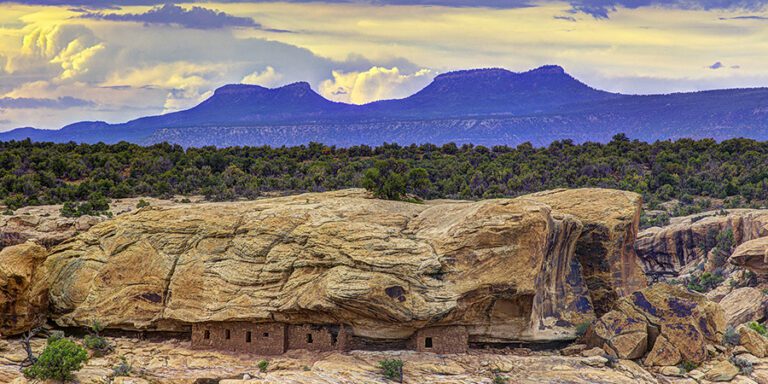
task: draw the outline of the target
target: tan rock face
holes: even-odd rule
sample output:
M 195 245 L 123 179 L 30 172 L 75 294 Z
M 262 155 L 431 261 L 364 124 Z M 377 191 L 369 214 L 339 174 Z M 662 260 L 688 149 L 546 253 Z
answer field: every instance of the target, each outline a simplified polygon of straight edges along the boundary
M 616 369 L 605 367 L 590 367 L 582 357 L 566 357 L 543 354 L 521 356 L 475 351 L 461 355 L 442 355 L 406 351 L 388 352 L 375 352 L 355 351 L 347 354 L 333 353 L 322 354 L 297 351 L 277 357 L 245 355 L 191 349 L 188 342 L 172 341 L 158 343 L 120 338 L 109 338 L 110 343 L 115 346 L 115 352 L 102 358 L 91 358 L 75 376 L 78 383 L 97 383 L 106 382 L 123 355 L 132 366 L 135 377 L 119 379 L 115 378 L 112 382 L 142 384 L 146 382 L 161 384 L 192 384 L 205 382 L 263 384 L 389 384 L 394 383 L 382 375 L 378 362 L 385 359 L 400 359 L 404 361 L 404 384 L 467 384 L 492 383 L 496 376 L 506 377 L 510 383 L 523 384 L 592 384 L 596 383 L 615 384 L 635 383 L 640 384 L 658 383 L 650 373 L 628 360 L 618 362 Z M 14 343 L 12 353 L 0 354 L 0 383 L 28 383 L 19 370 L 19 362 L 26 356 L 19 343 Z M 44 345 L 43 339 L 34 339 L 32 345 L 34 351 L 39 354 Z M 261 372 L 257 364 L 262 358 L 268 360 L 268 372 Z M 240 381 L 245 377 L 251 377 L 250 381 Z
M 768 339 L 767 339 L 754 330 L 745 325 L 740 325 L 736 330 L 739 335 L 739 344 L 747 350 L 751 354 L 757 357 L 762 358 L 768 356 Z
M 234 320 L 351 325 L 356 335 L 375 338 L 403 338 L 428 325 L 467 325 L 472 341 L 549 340 L 573 338 L 575 325 L 594 318 L 593 302 L 584 280 L 595 284 L 598 300 L 620 296 L 643 284 L 631 245 L 639 209 L 639 196 L 630 193 L 604 190 L 560 191 L 527 197 L 476 202 L 437 201 L 418 204 L 370 199 L 363 190 L 350 190 L 243 202 L 188 205 L 169 208 L 151 208 L 118 216 L 55 248 L 44 264 L 40 287 L 50 287 L 51 317 L 61 326 L 84 326 L 96 319 L 109 327 L 130 329 L 185 330 L 190 323 Z
M 724 311 L 727 325 L 735 327 L 741 324 L 752 321 L 758 321 L 765 317 L 765 310 L 768 303 L 768 297 L 760 290 L 750 287 L 736 289 L 724 297 L 719 303 Z
M 45 317 L 44 313 L 46 304 L 47 294 L 44 289 L 33 289 L 33 278 L 38 267 L 44 260 L 47 252 L 44 248 L 34 243 L 28 242 L 23 244 L 3 248 L 0 252 L 0 334 L 5 336 L 18 334 L 28 329 Z
M 634 243 L 638 230 L 638 225 L 642 202 L 640 195 L 626 191 L 595 189 L 563 189 L 532 194 L 527 197 L 544 203 L 552 207 L 554 211 L 575 216 L 583 223 L 584 228 L 576 244 L 575 255 L 581 266 L 592 301 L 598 316 L 610 310 L 616 299 L 646 287 L 647 282 L 642 265 L 634 250 Z
M 760 275 L 768 275 L 768 237 L 764 237 L 745 242 L 738 246 L 734 251 L 729 260 L 731 264 L 746 268 Z
M 707 300 L 705 296 L 689 291 L 682 287 L 663 284 L 658 284 L 619 300 L 615 309 L 599 319 L 587 335 L 590 346 L 599 346 L 621 358 L 637 358 L 645 356 L 644 363 L 650 366 L 669 366 L 677 364 L 684 360 L 700 363 L 707 358 L 707 345 L 720 343 L 725 326 L 723 311 L 718 305 Z
M 717 382 L 726 382 L 730 381 L 739 374 L 739 369 L 729 362 L 724 360 L 720 362 L 713 367 L 706 373 L 705 378 L 710 381 Z
M 45 206 L 29 206 L 18 209 L 10 216 L 0 215 L 0 250 L 4 247 L 23 243 L 30 240 L 34 241 L 46 247 L 51 247 L 69 239 L 81 232 L 86 231 L 94 225 L 109 218 L 105 216 L 85 216 L 74 218 L 60 216 L 61 205 L 47 205 Z M 114 214 L 118 214 L 134 210 L 140 198 L 129 198 L 127 199 L 115 199 L 110 204 L 110 209 Z M 168 206 L 175 203 L 171 201 L 152 198 L 143 198 L 153 206 Z M 192 197 L 195 201 L 201 199 L 198 197 Z
M 688 264 L 704 259 L 703 245 L 707 243 L 707 237 L 728 229 L 733 231 L 735 244 L 739 244 L 762 237 L 768 236 L 768 210 L 740 209 L 733 209 L 727 211 L 724 215 L 717 211 L 708 212 L 679 218 L 670 225 L 663 228 L 651 228 L 639 233 L 635 244 L 635 248 L 647 271 L 654 272 L 660 272 L 679 271 Z

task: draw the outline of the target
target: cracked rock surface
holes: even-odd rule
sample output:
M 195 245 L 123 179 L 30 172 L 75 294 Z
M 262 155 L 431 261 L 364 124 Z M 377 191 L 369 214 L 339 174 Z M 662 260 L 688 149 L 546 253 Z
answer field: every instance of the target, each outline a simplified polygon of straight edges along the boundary
M 420 204 L 372 199 L 364 190 L 348 190 L 237 202 L 152 207 L 119 215 L 53 248 L 36 273 L 34 289 L 48 292 L 49 316 L 58 326 L 88 326 L 94 319 L 111 329 L 187 331 L 190 323 L 237 320 L 350 325 L 357 336 L 381 339 L 405 339 L 418 328 L 434 325 L 467 325 L 472 341 L 557 340 L 574 338 L 576 325 L 595 318 L 595 302 L 604 304 L 645 285 L 632 246 L 641 202 L 637 194 L 613 190 L 587 189 L 574 191 L 560 190 L 512 199 L 500 199 L 475 202 L 438 200 Z

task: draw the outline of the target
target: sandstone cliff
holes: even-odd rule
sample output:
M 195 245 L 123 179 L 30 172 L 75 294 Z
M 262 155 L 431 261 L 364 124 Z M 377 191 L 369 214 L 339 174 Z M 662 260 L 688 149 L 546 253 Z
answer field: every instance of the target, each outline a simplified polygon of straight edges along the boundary
M 45 258 L 47 252 L 43 247 L 31 242 L 0 249 L 0 335 L 16 334 L 25 331 L 45 318 L 45 307 L 47 303 L 47 293 L 44 286 L 33 287 L 33 280 L 36 271 Z
M 50 316 L 59 326 L 85 326 L 95 319 L 111 328 L 161 330 L 184 330 L 195 322 L 242 320 L 351 325 L 356 335 L 382 339 L 407 338 L 415 329 L 431 325 L 466 324 L 473 341 L 550 340 L 573 338 L 575 325 L 595 318 L 588 282 L 599 282 L 601 298 L 626 294 L 642 283 L 630 245 L 638 224 L 639 196 L 630 193 L 595 189 L 574 192 L 560 191 L 526 197 L 475 202 L 437 201 L 421 204 L 376 200 L 360 189 L 231 203 L 211 203 L 146 209 L 117 216 L 54 248 L 38 273 L 35 290 L 49 289 Z M 581 265 L 609 263 L 599 271 Z
M 557 212 L 573 215 L 583 222 L 584 228 L 576 245 L 575 256 L 581 265 L 588 289 L 598 316 L 610 310 L 616 299 L 646 287 L 647 281 L 642 265 L 635 252 L 634 246 L 642 203 L 641 197 L 637 194 L 625 191 L 597 189 L 561 189 L 533 194 L 526 197 L 548 204 Z
M 47 247 L 53 246 L 73 237 L 82 232 L 86 231 L 95 224 L 108 219 L 106 215 L 98 216 L 65 217 L 60 214 L 61 205 L 45 205 L 43 206 L 29 206 L 18 209 L 11 215 L 0 215 L 0 250 L 5 247 L 23 243 L 30 240 Z M 128 212 L 134 209 L 140 198 L 127 198 L 113 200 L 110 204 L 111 213 L 118 214 Z M 143 198 L 153 206 L 169 206 L 175 203 L 171 201 L 152 198 Z M 200 200 L 196 196 L 194 200 Z
M 763 276 L 768 275 L 768 236 L 748 241 L 738 246 L 730 257 L 729 262 L 737 266 L 743 267 Z
M 768 210 L 740 209 L 732 209 L 720 212 L 715 211 L 678 218 L 670 225 L 663 228 L 654 227 L 643 231 L 639 234 L 635 246 L 637 252 L 647 272 L 678 272 L 686 266 L 704 259 L 707 248 L 711 246 L 714 236 L 721 232 L 729 229 L 733 231 L 734 246 L 761 237 L 768 236 Z

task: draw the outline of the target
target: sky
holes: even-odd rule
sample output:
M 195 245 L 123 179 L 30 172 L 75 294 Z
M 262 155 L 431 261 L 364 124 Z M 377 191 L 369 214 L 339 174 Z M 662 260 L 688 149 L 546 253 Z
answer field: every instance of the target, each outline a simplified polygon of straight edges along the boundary
M 723 88 L 768 87 L 768 0 L 583 0 L 561 1 L 535 0 L 302 0 L 279 2 L 238 0 L 175 2 L 151 0 L 0 0 L 0 131 L 29 126 L 53 130 L 81 120 L 101 120 L 116 124 L 139 117 L 190 108 L 210 96 L 215 89 L 229 83 L 254 84 L 272 88 L 299 81 L 308 81 L 313 89 L 328 99 L 355 104 L 407 96 L 426 86 L 436 75 L 458 69 L 500 67 L 519 72 L 549 64 L 561 65 L 573 76 L 598 89 L 633 94 L 665 93 Z

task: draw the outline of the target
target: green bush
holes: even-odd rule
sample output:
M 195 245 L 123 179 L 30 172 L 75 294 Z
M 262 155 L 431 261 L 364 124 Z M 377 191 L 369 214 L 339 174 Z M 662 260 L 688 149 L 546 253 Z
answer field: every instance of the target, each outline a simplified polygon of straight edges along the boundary
M 49 336 L 47 340 L 48 345 L 49 344 L 55 341 L 65 338 L 65 335 L 63 331 L 55 330 L 51 331 Z
M 728 326 L 724 333 L 723 340 L 723 344 L 727 346 L 736 346 L 740 344 L 740 335 L 738 334 L 733 326 Z
M 113 377 L 125 377 L 129 376 L 132 372 L 132 367 L 127 361 L 126 356 L 120 356 L 120 363 L 113 367 Z
M 83 364 L 87 361 L 88 357 L 87 353 L 84 349 L 68 339 L 59 339 L 49 342 L 35 364 L 23 370 L 23 372 L 28 378 L 44 380 L 51 379 L 62 381 L 70 381 L 73 377 L 73 373 L 81 369 Z
M 592 323 L 593 322 L 588 321 L 578 324 L 575 329 L 577 337 L 581 337 L 585 335 Z
M 687 360 L 683 360 L 678 366 L 679 369 L 684 372 L 689 372 L 699 367 L 698 366 L 698 365 L 693 362 Z
M 733 356 L 730 360 L 733 365 L 739 368 L 741 374 L 747 376 L 751 375 L 753 371 L 753 366 L 752 362 L 743 358 L 739 356 Z
M 753 329 L 754 330 L 763 336 L 767 336 L 768 332 L 768 331 L 764 325 L 754 321 L 753 321 L 749 323 L 748 324 L 749 328 Z
M 379 361 L 379 365 L 382 370 L 383 375 L 388 379 L 402 381 L 403 368 L 404 362 L 400 359 L 387 359 Z
M 94 321 L 91 326 L 90 333 L 84 337 L 83 343 L 85 347 L 93 351 L 95 356 L 103 356 L 110 353 L 113 349 L 112 345 L 105 338 L 100 335 L 100 333 L 104 328 L 98 321 Z
M 497 374 L 494 376 L 493 383 L 494 384 L 508 384 L 509 382 L 509 378 Z
M 143 199 L 140 199 L 136 205 L 136 208 L 139 209 L 143 208 L 148 207 L 151 205 L 150 203 Z
M 86 335 L 83 340 L 83 345 L 88 349 L 93 351 L 95 356 L 104 356 L 112 351 L 112 347 L 110 343 L 103 337 L 96 335 Z
M 64 202 L 60 212 L 61 216 L 68 217 L 78 217 L 86 215 L 105 215 L 110 217 L 113 215 L 109 210 L 109 204 L 110 200 L 105 197 L 99 192 L 95 192 L 89 196 L 87 201 L 79 203 L 70 201 Z
M 266 360 L 262 360 L 258 362 L 258 367 L 261 372 L 266 372 L 268 368 L 269 362 Z
M 708 272 L 704 272 L 701 276 L 692 276 L 688 281 L 687 287 L 691 290 L 702 293 L 705 293 L 715 288 L 725 280 L 721 275 L 717 274 L 713 274 Z

